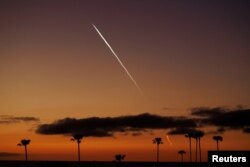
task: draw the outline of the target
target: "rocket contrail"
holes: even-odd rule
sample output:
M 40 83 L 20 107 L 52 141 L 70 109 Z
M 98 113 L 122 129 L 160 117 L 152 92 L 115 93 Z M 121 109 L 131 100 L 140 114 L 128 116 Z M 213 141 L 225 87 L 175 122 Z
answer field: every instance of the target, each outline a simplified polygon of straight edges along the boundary
M 168 135 L 166 136 L 167 138 L 167 140 L 171 147 L 173 144 L 170 139 Z
M 101 33 L 94 24 L 92 24 L 94 28 L 106 44 L 109 48 L 110 50 L 118 61 L 125 71 L 134 84 L 137 88 L 141 95 L 143 95 L 143 93 L 141 89 L 130 73 L 128 71 L 117 55 L 109 44 L 106 40 Z

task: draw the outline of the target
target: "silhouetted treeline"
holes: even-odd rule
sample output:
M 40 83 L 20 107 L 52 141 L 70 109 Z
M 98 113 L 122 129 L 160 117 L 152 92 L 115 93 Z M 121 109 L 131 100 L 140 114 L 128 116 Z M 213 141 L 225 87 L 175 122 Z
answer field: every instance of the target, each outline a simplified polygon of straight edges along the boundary
M 78 162 L 72 161 L 30 161 L 29 166 L 30 167 L 78 167 Z M 178 162 L 158 162 L 157 165 L 157 167 L 209 167 L 209 164 L 204 162 L 202 163 L 196 163 L 182 162 L 184 163 Z M 94 161 L 90 161 L 88 162 L 80 162 L 80 167 L 117 167 L 117 163 L 120 163 L 115 161 L 110 162 Z M 122 167 L 156 167 L 156 162 L 126 162 L 126 161 L 122 163 Z M 26 164 L 22 161 L 0 161 L 0 166 L 3 167 L 25 167 Z

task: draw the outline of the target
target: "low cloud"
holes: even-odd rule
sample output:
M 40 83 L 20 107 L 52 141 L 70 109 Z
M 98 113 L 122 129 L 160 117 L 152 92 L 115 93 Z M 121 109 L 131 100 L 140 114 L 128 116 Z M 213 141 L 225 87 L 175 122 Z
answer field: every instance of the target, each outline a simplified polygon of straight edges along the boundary
M 178 135 L 187 134 L 189 132 L 194 130 L 195 129 L 184 127 L 176 127 L 178 128 L 174 128 L 168 131 L 168 134 L 171 135 Z
M 195 116 L 206 117 L 215 117 L 220 115 L 223 114 L 228 111 L 226 108 L 218 107 L 214 108 L 202 107 L 198 107 L 196 108 L 192 108 L 191 111 L 191 115 Z
M 83 119 L 69 118 L 61 119 L 49 124 L 42 124 L 37 127 L 36 133 L 40 134 L 49 135 L 71 135 L 76 133 L 80 133 L 87 137 L 91 136 L 94 137 L 101 137 L 114 136 L 115 133 L 119 132 L 124 134 L 128 134 L 136 136 L 145 133 L 149 133 L 155 130 L 165 129 L 167 133 L 172 135 L 185 134 L 191 130 L 194 130 L 200 128 L 213 127 L 216 129 L 205 133 L 223 133 L 228 130 L 240 130 L 244 133 L 250 133 L 250 109 L 238 108 L 234 109 L 230 109 L 219 107 L 213 108 L 201 107 L 191 109 L 190 115 L 185 117 L 167 116 L 163 116 L 146 113 L 141 114 L 137 115 L 133 115 L 113 117 L 105 117 L 103 118 L 99 117 L 81 118 Z
M 221 107 L 215 108 L 206 108 L 202 107 L 200 108 L 196 108 L 192 110 L 191 115 L 196 116 L 198 116 L 200 120 L 200 124 L 204 126 L 215 126 L 218 128 L 218 132 L 223 132 L 226 130 L 241 130 L 246 133 L 249 133 L 250 121 L 250 109 L 246 109 L 242 108 L 233 109 L 219 108 Z
M 19 156 L 22 154 L 16 153 L 4 152 L 0 152 L 0 158 L 12 157 Z
M 250 133 L 250 127 L 247 127 L 243 129 L 243 132 L 248 133 Z
M 0 115 L 0 124 L 9 124 L 13 123 L 28 122 L 39 122 L 39 118 L 33 117 L 19 117 L 8 115 Z
M 152 130 L 157 129 L 166 129 L 178 127 L 188 127 L 192 128 L 196 127 L 195 120 L 184 117 L 171 117 L 155 115 L 147 113 L 143 113 L 145 114 L 134 115 L 115 117 L 109 117 L 103 118 L 95 117 L 79 119 L 71 118 L 67 118 L 56 121 L 50 124 L 43 124 L 38 126 L 36 132 L 40 134 L 67 134 L 81 133 L 85 136 L 104 137 L 109 136 L 113 136 L 117 132 L 131 132 L 137 135 L 141 132 L 145 132 L 145 130 L 150 129 Z

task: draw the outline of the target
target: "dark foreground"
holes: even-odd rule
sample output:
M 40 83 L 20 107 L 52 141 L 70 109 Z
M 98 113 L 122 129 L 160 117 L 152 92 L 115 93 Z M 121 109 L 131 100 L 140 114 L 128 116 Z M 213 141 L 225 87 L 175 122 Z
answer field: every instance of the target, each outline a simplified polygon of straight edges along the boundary
M 23 161 L 0 161 L 0 167 L 48 167 L 205 167 L 209 166 L 208 163 L 196 163 L 190 164 L 190 163 L 170 162 L 159 162 L 157 165 L 156 162 L 120 162 L 122 163 L 116 162 L 102 162 L 98 161 L 88 162 L 81 162 L 79 165 L 77 162 L 67 161 L 30 161 L 28 164 L 28 165 Z

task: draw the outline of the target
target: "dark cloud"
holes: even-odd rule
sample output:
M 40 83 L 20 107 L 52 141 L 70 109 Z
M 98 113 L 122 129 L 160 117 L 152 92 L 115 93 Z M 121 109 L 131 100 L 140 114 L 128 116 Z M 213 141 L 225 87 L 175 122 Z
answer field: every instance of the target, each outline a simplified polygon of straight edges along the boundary
M 22 154 L 16 153 L 2 152 L 0 152 L 0 157 L 5 157 L 3 158 L 8 157 L 20 156 Z
M 144 133 L 138 132 L 134 132 L 130 135 L 135 136 L 139 136 L 143 134 Z
M 250 124 L 249 117 L 250 119 L 250 110 L 236 110 L 238 111 L 234 111 L 226 112 L 220 115 L 215 116 L 217 117 L 212 117 L 208 118 L 207 122 L 210 124 L 223 127 L 236 128 L 240 127 L 249 126 Z
M 185 135 L 187 138 L 186 134 L 187 135 L 191 137 L 195 137 L 196 135 L 200 135 L 202 136 L 206 133 L 204 132 L 200 129 L 190 128 L 183 127 L 181 128 L 176 128 L 172 129 L 167 133 L 170 135 Z
M 247 127 L 243 129 L 243 132 L 248 133 L 250 133 L 250 127 Z
M 147 129 L 165 129 L 179 127 L 197 127 L 194 121 L 185 117 L 171 117 L 155 115 L 145 113 L 141 114 L 132 116 L 109 117 L 103 118 L 95 117 L 79 119 L 71 118 L 67 118 L 60 120 L 54 122 L 50 124 L 43 124 L 38 126 L 36 132 L 40 134 L 68 134 L 81 133 L 85 136 L 93 136 L 98 137 L 113 136 L 115 132 L 134 132 L 137 134 L 146 130 Z
M 192 110 L 191 115 L 199 116 L 200 118 L 200 123 L 204 126 L 209 126 L 207 125 L 219 127 L 218 128 L 218 132 L 223 132 L 226 130 L 232 130 L 232 129 L 236 130 L 240 129 L 247 133 L 246 127 L 250 127 L 250 109 L 239 108 L 230 110 L 221 108 L 217 107 L 219 108 L 196 108 Z
M 175 128 L 169 130 L 171 131 L 168 131 L 168 134 L 171 135 L 179 135 L 186 134 L 192 130 L 193 130 L 193 129 L 185 127 L 179 127 Z
M 199 108 L 195 108 L 191 109 L 191 115 L 205 117 L 214 117 L 222 114 L 226 112 L 227 110 L 227 109 L 219 107 L 214 108 L 202 107 L 197 107 Z
M 40 124 L 36 130 L 37 133 L 50 135 L 51 134 L 65 135 L 69 135 L 77 133 L 81 133 L 85 136 L 104 137 L 109 136 L 113 136 L 115 133 L 120 132 L 125 134 L 140 135 L 145 132 L 149 133 L 149 131 L 160 129 L 164 129 L 169 130 L 168 133 L 174 135 L 181 134 L 185 134 L 191 130 L 197 128 L 206 127 L 211 126 L 217 129 L 206 133 L 222 133 L 228 130 L 241 130 L 245 133 L 250 133 L 250 109 L 239 108 L 233 109 L 228 109 L 220 107 L 214 108 L 210 108 L 200 107 L 192 109 L 189 117 L 183 117 L 165 116 L 155 115 L 147 113 L 136 115 L 123 116 L 115 117 L 105 117 L 107 118 L 94 117 L 78 119 L 72 118 L 67 118 L 56 121 L 50 124 Z
M 19 117 L 8 115 L 0 115 L 0 124 L 8 124 L 13 123 L 28 122 L 39 122 L 39 118 L 33 117 Z
M 217 129 L 215 133 L 217 133 L 221 134 L 225 132 L 227 130 L 225 128 L 221 127 L 217 128 Z

